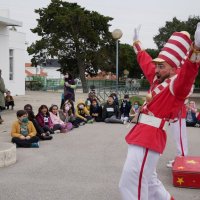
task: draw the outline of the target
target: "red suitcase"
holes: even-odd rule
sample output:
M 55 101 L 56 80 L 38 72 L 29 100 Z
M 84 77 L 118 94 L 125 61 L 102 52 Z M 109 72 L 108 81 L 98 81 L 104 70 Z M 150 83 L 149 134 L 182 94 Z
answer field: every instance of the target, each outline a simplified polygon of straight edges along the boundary
M 177 187 L 181 187 L 196 188 L 200 188 L 200 157 L 188 156 L 184 156 L 186 157 L 176 157 L 172 170 L 173 176 L 173 185 Z

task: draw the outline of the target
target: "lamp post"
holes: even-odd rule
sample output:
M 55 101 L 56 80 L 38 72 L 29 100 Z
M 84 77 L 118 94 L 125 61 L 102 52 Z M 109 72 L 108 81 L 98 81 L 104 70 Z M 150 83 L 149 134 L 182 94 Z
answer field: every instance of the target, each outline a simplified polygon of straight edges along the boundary
M 112 36 L 116 41 L 116 92 L 118 95 L 118 82 L 119 78 L 118 69 L 118 50 L 119 40 L 122 36 L 123 34 L 121 30 L 120 29 L 116 29 L 112 32 Z

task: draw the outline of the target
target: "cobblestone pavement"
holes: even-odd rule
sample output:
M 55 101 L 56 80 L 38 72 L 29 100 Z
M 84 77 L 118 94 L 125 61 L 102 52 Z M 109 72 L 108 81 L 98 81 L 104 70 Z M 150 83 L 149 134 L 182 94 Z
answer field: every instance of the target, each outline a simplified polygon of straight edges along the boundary
M 4 168 L 0 168 L 0 200 L 92 200 L 120 200 L 118 188 L 118 183 L 123 165 L 126 157 L 127 149 L 127 145 L 123 139 L 133 125 L 128 126 L 119 124 L 114 125 L 101 123 L 89 124 L 74 130 L 67 134 L 57 134 L 52 141 L 46 141 L 40 142 L 40 149 L 17 149 L 17 163 L 11 166 Z M 14 110 L 9 110 L 2 113 L 5 122 L 0 127 L 0 141 L 10 141 L 10 129 L 12 121 L 16 118 L 15 115 L 16 110 L 23 108 L 25 104 L 29 103 L 33 105 L 35 112 L 41 104 L 45 104 L 49 106 L 53 103 L 60 104 L 60 93 L 46 92 L 27 92 L 26 96 L 19 96 L 15 97 L 16 106 Z M 200 200 L 200 190 L 194 189 L 176 188 L 172 186 L 172 175 L 170 169 L 165 167 L 168 160 L 172 159 L 175 154 L 175 147 L 169 132 L 168 134 L 168 141 L 166 149 L 163 155 L 161 156 L 157 170 L 159 177 L 169 192 L 174 195 L 176 200 Z M 190 155 L 200 155 L 200 128 L 188 128 L 189 146 Z M 86 96 L 78 92 L 75 97 L 85 99 Z

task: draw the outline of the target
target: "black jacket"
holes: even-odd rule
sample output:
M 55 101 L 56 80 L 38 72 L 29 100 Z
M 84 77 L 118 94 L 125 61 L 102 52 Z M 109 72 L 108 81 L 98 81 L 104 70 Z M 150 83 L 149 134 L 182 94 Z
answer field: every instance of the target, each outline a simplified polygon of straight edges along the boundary
M 92 105 L 90 105 L 90 115 L 94 118 L 95 118 L 96 121 L 102 121 L 102 107 L 97 104 L 97 106 L 95 107 Z M 98 114 L 98 116 L 93 116 L 93 114 Z
M 111 105 L 110 105 L 107 103 L 106 103 L 103 108 L 102 117 L 104 121 L 106 118 L 111 118 L 112 116 L 116 116 L 118 119 L 119 114 L 119 110 L 118 106 L 114 103 Z
M 131 103 L 132 102 L 123 100 L 121 104 L 120 110 L 121 116 L 122 114 L 126 117 L 129 117 L 129 115 L 131 108 Z

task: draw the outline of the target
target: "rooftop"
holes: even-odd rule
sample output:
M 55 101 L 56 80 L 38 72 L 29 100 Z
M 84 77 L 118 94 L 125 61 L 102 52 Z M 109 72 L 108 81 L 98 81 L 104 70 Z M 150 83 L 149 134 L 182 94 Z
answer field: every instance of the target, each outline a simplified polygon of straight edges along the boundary
M 18 21 L 8 18 L 0 16 L 0 24 L 7 26 L 18 26 L 22 27 L 22 22 Z

